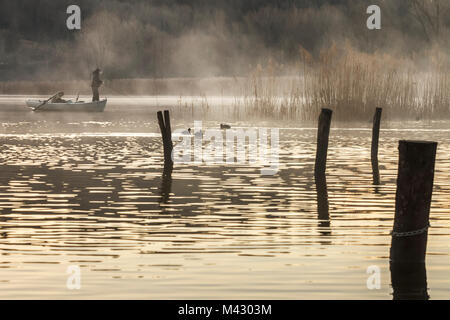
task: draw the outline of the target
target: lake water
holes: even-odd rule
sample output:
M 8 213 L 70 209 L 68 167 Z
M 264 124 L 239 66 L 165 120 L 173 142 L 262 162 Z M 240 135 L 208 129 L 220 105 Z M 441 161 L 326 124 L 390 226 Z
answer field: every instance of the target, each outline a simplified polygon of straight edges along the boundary
M 366 123 L 332 123 L 327 170 L 329 214 L 318 214 L 317 195 L 313 177 L 316 133 L 315 123 L 261 119 L 249 121 L 226 109 L 231 99 L 213 98 L 207 115 L 202 111 L 202 98 L 163 97 L 111 97 L 104 114 L 34 113 L 26 109 L 21 96 L 2 96 L 0 100 L 0 299 L 34 298 L 91 299 L 334 299 L 393 299 L 389 264 L 390 233 L 393 223 L 398 153 L 397 148 L 400 138 L 439 141 L 426 264 L 428 291 L 431 299 L 450 298 L 450 131 L 449 122 L 382 122 L 379 156 L 382 185 L 373 187 L 370 160 L 371 114 Z M 172 110 L 172 128 L 193 128 L 193 120 L 203 120 L 203 128 L 218 128 L 221 122 L 227 122 L 234 128 L 280 128 L 280 166 L 277 175 L 261 176 L 259 165 L 239 164 L 175 164 L 171 179 L 163 179 L 162 146 L 155 112 L 166 107 Z M 70 290 L 66 287 L 68 266 L 78 266 L 81 271 L 81 290 Z M 381 269 L 381 289 L 369 290 L 366 285 L 370 265 Z

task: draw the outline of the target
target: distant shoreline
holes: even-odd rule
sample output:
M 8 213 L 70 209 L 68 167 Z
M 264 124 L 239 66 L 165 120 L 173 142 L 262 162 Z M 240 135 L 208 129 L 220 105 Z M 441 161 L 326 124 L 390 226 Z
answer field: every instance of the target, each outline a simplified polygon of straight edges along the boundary
M 243 94 L 243 88 L 248 80 L 247 78 L 219 77 L 215 78 L 183 78 L 149 79 L 124 79 L 104 80 L 104 85 L 100 89 L 102 95 L 187 95 L 191 96 L 214 95 L 229 95 L 234 96 Z M 76 94 L 87 95 L 91 94 L 90 80 L 75 80 L 73 81 L 0 81 L 0 94 L 9 95 L 49 95 L 61 90 L 70 95 Z

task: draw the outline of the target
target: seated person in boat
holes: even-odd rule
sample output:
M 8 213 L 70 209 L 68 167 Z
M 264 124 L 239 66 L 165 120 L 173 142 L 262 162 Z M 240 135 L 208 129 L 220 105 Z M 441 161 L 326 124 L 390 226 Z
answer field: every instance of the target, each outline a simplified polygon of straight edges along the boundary
M 93 96 L 92 101 L 99 101 L 99 88 L 103 83 L 104 82 L 100 79 L 100 75 L 101 71 L 98 67 L 97 69 L 93 71 L 93 75 L 91 87 L 92 87 Z
M 64 103 L 68 101 L 61 98 L 64 96 L 64 92 L 60 91 L 62 92 L 58 92 L 51 100 L 50 103 Z

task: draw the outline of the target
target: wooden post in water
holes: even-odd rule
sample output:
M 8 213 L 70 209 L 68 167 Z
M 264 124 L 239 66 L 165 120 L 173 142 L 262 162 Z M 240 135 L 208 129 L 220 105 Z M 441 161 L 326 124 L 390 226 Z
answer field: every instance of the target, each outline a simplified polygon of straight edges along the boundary
M 321 112 L 319 119 L 317 139 L 317 144 L 315 166 L 314 172 L 316 180 L 325 178 L 326 165 L 330 127 L 332 115 L 332 110 L 323 108 Z
M 157 112 L 157 116 L 160 129 L 162 135 L 164 155 L 164 166 L 162 178 L 161 191 L 161 196 L 160 203 L 167 203 L 169 200 L 169 196 L 171 191 L 172 179 L 173 163 L 172 156 L 173 146 L 171 128 L 169 111 L 165 109 L 164 113 L 160 111 Z
M 434 170 L 437 144 L 436 142 L 416 141 L 399 141 L 399 159 L 397 183 L 396 201 L 394 225 L 392 235 L 392 243 L 390 255 L 391 260 L 397 262 L 403 261 L 416 262 L 421 262 L 425 261 L 426 246 L 429 221 L 429 216 L 432 194 L 434 175 Z
M 332 113 L 332 110 L 328 109 L 322 109 L 319 119 L 317 138 L 316 156 L 314 172 L 317 194 L 317 199 L 318 217 L 323 222 L 328 222 L 328 228 L 329 226 L 329 208 L 327 188 L 326 177 L 325 170 L 326 172 L 326 166 L 329 136 Z
M 160 111 L 157 112 L 157 116 L 161 133 L 162 135 L 164 154 L 164 162 L 165 166 L 168 165 L 173 165 L 172 154 L 173 146 L 171 128 L 169 111 L 165 109 L 164 113 L 164 117 L 162 112 Z
M 160 190 L 161 197 L 159 203 L 168 203 L 172 187 L 172 176 L 173 166 L 174 165 L 165 163 L 163 172 L 162 176 L 162 180 Z
M 375 114 L 373 120 L 372 140 L 371 151 L 371 159 L 373 175 L 373 184 L 378 185 L 380 184 L 380 179 L 378 161 L 378 151 L 379 139 L 380 125 L 382 112 L 382 108 L 376 108 Z
M 397 185 L 395 215 L 390 254 L 391 279 L 394 291 L 394 298 L 401 299 L 428 299 L 425 266 L 425 261 L 429 221 L 429 213 L 431 204 L 437 143 L 424 141 L 399 141 L 399 159 Z
M 410 263 L 404 262 L 390 262 L 391 282 L 393 290 L 393 300 L 428 300 L 429 298 L 427 284 L 426 266 L 424 262 L 414 262 Z
M 316 177 L 315 182 L 316 182 L 317 200 L 318 218 L 321 220 L 329 220 L 329 204 L 328 199 L 327 184 L 325 175 L 324 175 L 320 177 Z

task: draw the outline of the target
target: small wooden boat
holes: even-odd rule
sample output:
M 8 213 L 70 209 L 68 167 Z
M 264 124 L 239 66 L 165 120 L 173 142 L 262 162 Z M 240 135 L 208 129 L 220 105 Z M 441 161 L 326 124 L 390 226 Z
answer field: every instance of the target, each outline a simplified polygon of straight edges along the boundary
M 77 112 L 103 112 L 106 106 L 107 99 L 102 99 L 104 100 L 90 102 L 78 101 L 67 100 L 66 102 L 58 103 L 54 103 L 48 102 L 44 104 L 45 100 L 29 99 L 26 101 L 26 105 L 34 111 L 54 111 Z

